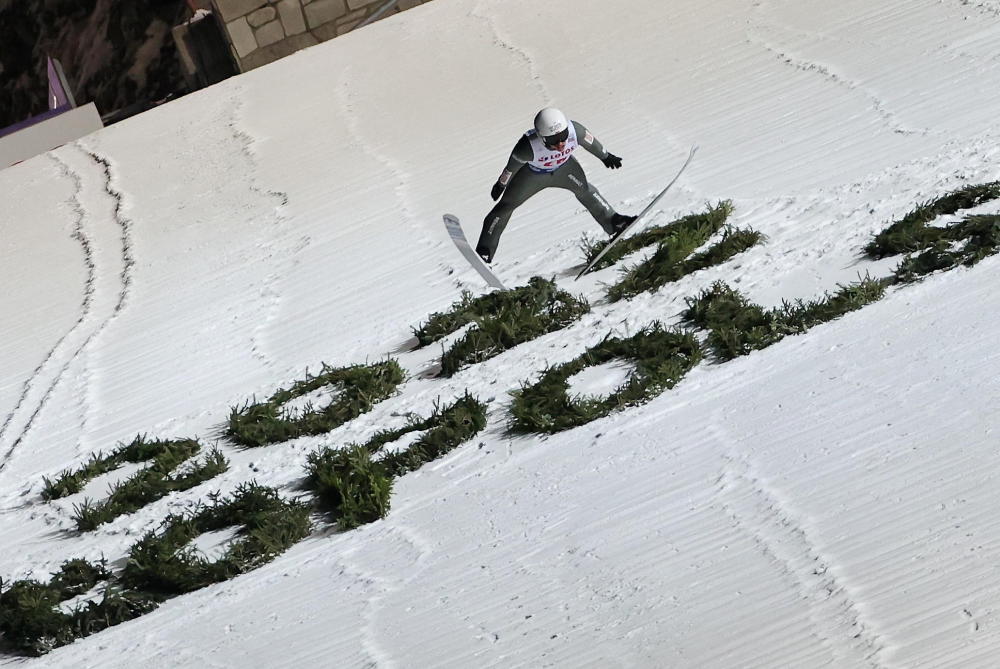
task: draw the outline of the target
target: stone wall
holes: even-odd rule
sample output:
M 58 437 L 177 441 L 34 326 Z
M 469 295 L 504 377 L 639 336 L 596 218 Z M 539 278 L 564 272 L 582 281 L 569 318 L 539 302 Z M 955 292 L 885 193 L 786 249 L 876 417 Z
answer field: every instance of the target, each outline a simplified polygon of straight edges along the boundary
M 296 51 L 336 37 L 352 30 L 385 6 L 388 0 L 210 0 L 229 43 L 235 60 L 241 71 L 247 71 L 286 56 Z M 399 0 L 394 7 L 382 14 L 379 19 L 413 7 L 431 0 Z

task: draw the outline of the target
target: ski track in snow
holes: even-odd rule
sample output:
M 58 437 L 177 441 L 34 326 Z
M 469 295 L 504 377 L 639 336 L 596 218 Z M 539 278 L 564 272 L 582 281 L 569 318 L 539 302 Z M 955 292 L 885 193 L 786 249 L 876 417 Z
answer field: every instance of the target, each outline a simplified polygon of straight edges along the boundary
M 74 171 L 70 165 L 52 153 L 51 158 L 58 164 L 63 175 L 74 182 L 74 192 L 70 202 L 76 218 L 73 236 L 80 244 L 84 257 L 84 263 L 87 269 L 81 313 L 81 317 L 77 322 L 78 326 L 93 309 L 94 288 L 97 278 L 97 270 L 94 251 L 85 226 L 87 212 L 81 200 L 83 186 L 81 176 Z M 88 356 L 82 356 L 80 362 L 82 368 L 79 373 L 73 376 L 71 381 L 75 386 L 70 393 L 77 403 L 78 435 L 86 434 L 87 418 L 91 410 L 90 394 L 93 386 L 89 381 L 93 373 L 89 366 Z M 83 449 L 78 437 L 77 453 Z
M 527 69 L 530 80 L 539 92 L 544 106 L 551 105 L 554 99 L 543 78 L 537 64 L 538 59 L 527 50 L 514 44 L 500 29 L 493 15 L 489 13 L 481 13 L 482 5 L 478 4 L 469 12 L 470 16 L 484 22 L 488 27 L 493 37 L 493 41 L 495 45 L 515 55 Z
M 344 553 L 339 561 L 345 572 L 351 575 L 360 585 L 374 592 L 366 600 L 360 614 L 361 623 L 359 629 L 361 640 L 361 650 L 367 661 L 363 666 L 375 669 L 389 669 L 406 666 L 406 660 L 397 661 L 386 645 L 379 639 L 380 631 L 385 628 L 379 622 L 380 612 L 390 606 L 385 602 L 393 595 L 404 590 L 419 577 L 422 565 L 432 553 L 431 544 L 414 529 L 403 526 L 394 526 L 384 529 L 390 536 L 381 538 L 387 544 L 386 552 L 395 558 L 400 554 L 404 556 L 405 570 L 409 575 L 398 582 L 379 573 L 379 565 L 373 565 L 370 555 L 355 548 Z M 398 544 L 392 544 L 398 538 Z
M 861 46 L 883 51 L 888 47 L 897 47 L 912 50 L 915 46 L 912 40 L 905 35 L 893 36 L 881 35 L 878 42 L 845 37 L 841 35 L 834 36 L 826 33 L 793 28 L 768 21 L 751 21 L 755 26 L 793 33 L 815 42 L 822 41 L 834 42 L 850 46 Z M 938 3 L 948 12 L 951 7 L 960 8 L 972 8 L 980 16 L 1000 17 L 1000 1 L 953 0 L 942 1 Z M 962 50 L 949 43 L 925 47 L 920 53 L 924 56 L 933 56 L 939 53 L 949 53 L 972 60 L 980 60 L 995 61 L 1000 60 L 1000 53 L 986 59 L 983 54 Z M 766 6 L 762 0 L 754 3 L 754 9 L 759 12 Z M 969 19 L 967 14 L 962 18 Z
M 103 180 L 102 189 L 112 204 L 114 228 L 109 231 L 97 226 L 88 234 L 85 222 L 90 217 L 81 199 L 85 186 L 82 172 L 87 166 L 72 166 L 67 160 L 53 156 L 63 176 L 73 180 L 75 191 L 71 203 L 76 219 L 73 236 L 80 244 L 87 273 L 79 318 L 70 330 L 60 339 L 26 381 L 19 400 L 0 428 L 0 447 L 4 455 L 0 463 L 0 474 L 4 471 L 50 400 L 58 386 L 65 381 L 70 367 L 80 359 L 91 344 L 126 307 L 135 261 L 132 254 L 131 221 L 122 214 L 123 196 L 113 185 L 113 171 L 111 162 L 88 149 L 81 142 L 69 145 L 99 169 Z M 103 249 L 116 249 L 110 253 L 116 257 L 105 267 L 101 258 Z M 86 404 L 81 407 L 80 423 L 85 423 Z M 82 384 L 85 391 L 91 384 Z
M 817 32 L 806 32 L 794 30 L 787 27 L 752 19 L 747 34 L 748 42 L 756 45 L 775 55 L 782 63 L 804 72 L 813 72 L 835 85 L 850 91 L 859 93 L 868 99 L 871 107 L 889 129 L 896 134 L 911 136 L 944 136 L 944 133 L 927 128 L 911 128 L 902 123 L 879 96 L 859 82 L 846 75 L 839 73 L 834 66 L 805 58 L 780 45 L 776 41 L 766 38 L 762 33 L 769 32 L 776 33 L 780 32 L 796 34 L 807 37 L 814 41 L 831 39 L 828 35 Z
M 995 0 L 951 0 L 951 4 L 962 7 L 968 8 L 972 8 L 984 14 L 988 14 L 996 17 L 1000 16 L 1000 3 Z
M 401 217 L 413 231 L 414 237 L 421 246 L 431 250 L 438 244 L 432 237 L 428 236 L 426 228 L 418 220 L 413 197 L 410 195 L 412 176 L 397 159 L 382 151 L 373 148 L 376 144 L 368 139 L 362 127 L 361 116 L 355 112 L 355 104 L 351 89 L 353 70 L 349 65 L 344 71 L 336 86 L 337 97 L 341 105 L 341 113 L 354 140 L 354 144 L 389 172 L 395 195 L 399 202 Z M 446 274 L 453 274 L 454 268 L 440 263 Z
M 409 585 L 418 579 L 433 551 L 430 543 L 416 529 L 405 526 L 396 525 L 388 529 L 394 537 L 401 541 L 393 552 L 400 552 L 411 557 L 407 561 L 407 576 L 400 580 L 380 579 L 377 575 L 369 573 L 369 578 L 378 585 L 380 594 L 370 598 L 365 604 L 362 614 L 364 622 L 361 629 L 363 647 L 373 662 L 373 667 L 386 668 L 390 669 L 399 666 L 405 667 L 407 663 L 404 657 L 399 664 L 394 660 L 393 656 L 378 639 L 379 630 L 385 628 L 379 622 L 379 615 L 382 610 L 391 607 L 385 602 L 394 594 L 405 591 Z M 364 554 L 363 560 L 371 557 Z
M 887 642 L 864 614 L 862 605 L 852 598 L 849 580 L 837 570 L 835 562 L 823 553 L 790 503 L 755 472 L 752 462 L 746 454 L 738 452 L 734 441 L 720 426 L 724 422 L 717 418 L 710 429 L 714 438 L 729 450 L 723 456 L 724 464 L 716 485 L 716 495 L 724 512 L 731 520 L 736 530 L 750 538 L 763 554 L 781 570 L 782 574 L 794 583 L 800 598 L 807 605 L 809 620 L 815 635 L 832 656 L 833 666 L 862 666 L 880 669 L 886 666 L 879 658 L 887 649 Z
M 273 368 L 274 362 L 267 353 L 266 339 L 269 325 L 278 318 L 282 302 L 282 297 L 278 287 L 284 273 L 280 268 L 294 262 L 293 257 L 298 248 L 289 248 L 281 242 L 281 234 L 286 226 L 288 220 L 283 210 L 289 203 L 288 193 L 266 189 L 251 180 L 250 188 L 252 192 L 275 202 L 273 219 L 268 226 L 269 240 L 261 249 L 268 255 L 260 260 L 276 270 L 266 274 L 259 289 L 263 317 L 257 323 L 251 338 L 251 354 L 267 368 Z M 238 143 L 240 155 L 249 164 L 251 174 L 259 174 L 258 162 L 253 149 L 257 139 L 240 125 L 244 101 L 241 88 L 233 97 L 234 102 L 231 119 L 228 124 L 234 138 Z M 275 253 L 280 257 L 275 260 Z

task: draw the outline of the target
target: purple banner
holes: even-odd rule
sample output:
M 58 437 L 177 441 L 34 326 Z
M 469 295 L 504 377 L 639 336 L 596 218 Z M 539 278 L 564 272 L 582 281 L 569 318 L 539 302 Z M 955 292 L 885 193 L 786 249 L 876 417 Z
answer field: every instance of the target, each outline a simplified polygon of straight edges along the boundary
M 46 120 L 76 107 L 75 101 L 68 87 L 64 72 L 58 60 L 48 57 L 47 61 L 48 79 L 48 104 L 49 110 L 33 117 L 4 128 L 0 129 L 0 138 Z
M 49 57 L 47 59 L 48 83 L 48 105 L 50 110 L 67 106 L 76 107 L 75 102 L 71 93 L 68 89 L 66 78 L 59 61 Z

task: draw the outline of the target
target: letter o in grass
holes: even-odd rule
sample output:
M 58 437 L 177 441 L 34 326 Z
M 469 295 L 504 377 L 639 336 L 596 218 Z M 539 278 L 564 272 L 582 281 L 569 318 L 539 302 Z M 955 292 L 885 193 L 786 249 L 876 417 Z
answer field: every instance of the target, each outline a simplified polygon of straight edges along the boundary
M 514 400 L 510 408 L 510 430 L 516 433 L 554 433 L 589 423 L 622 408 L 643 404 L 678 383 L 703 357 L 699 343 L 691 332 L 665 330 L 658 321 L 629 338 L 607 338 L 574 360 L 546 370 L 538 381 L 512 393 Z M 587 368 L 609 362 L 616 359 L 631 361 L 635 367 L 626 382 L 605 398 L 570 397 L 568 379 Z
M 270 561 L 307 535 L 311 529 L 309 505 L 301 502 L 285 500 L 272 488 L 249 482 L 240 485 L 228 499 L 222 499 L 217 495 L 210 495 L 211 503 L 189 514 L 168 516 L 159 531 L 148 532 L 130 550 L 126 566 L 121 575 L 122 584 L 134 590 L 168 597 L 190 592 L 252 570 Z M 224 529 L 229 527 L 239 527 L 239 537 L 229 544 L 222 558 L 211 562 L 188 544 L 203 533 Z
M 391 396 L 406 376 L 396 359 L 379 363 L 338 368 L 324 367 L 322 373 L 297 382 L 287 389 L 280 389 L 265 402 L 245 406 L 241 409 L 232 409 L 226 435 L 241 445 L 253 447 L 286 441 L 302 436 L 324 434 L 371 410 L 375 404 Z M 299 416 L 290 416 L 285 410 L 286 404 L 328 385 L 341 391 L 339 396 L 320 410 L 310 407 Z
M 2 584 L 4 588 L 0 596 L 0 631 L 3 635 L 4 645 L 37 657 L 75 640 L 148 613 L 158 606 L 158 600 L 150 595 L 108 587 L 101 598 L 91 597 L 76 604 L 69 613 L 61 609 L 60 604 L 91 591 L 100 581 L 111 583 L 115 580 L 104 562 L 92 564 L 82 559 L 73 559 L 65 562 L 47 584 L 28 579 Z

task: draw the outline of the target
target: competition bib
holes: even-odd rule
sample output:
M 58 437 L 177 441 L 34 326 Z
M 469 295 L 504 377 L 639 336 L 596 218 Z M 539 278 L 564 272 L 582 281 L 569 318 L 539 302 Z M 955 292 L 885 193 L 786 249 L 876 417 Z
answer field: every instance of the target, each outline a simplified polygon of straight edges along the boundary
M 570 122 L 569 127 L 569 135 L 566 142 L 565 147 L 562 151 L 554 150 L 546 147 L 541 137 L 533 130 L 526 133 L 533 151 L 533 158 L 528 164 L 532 170 L 544 172 L 552 172 L 567 161 L 579 144 L 574 124 Z

